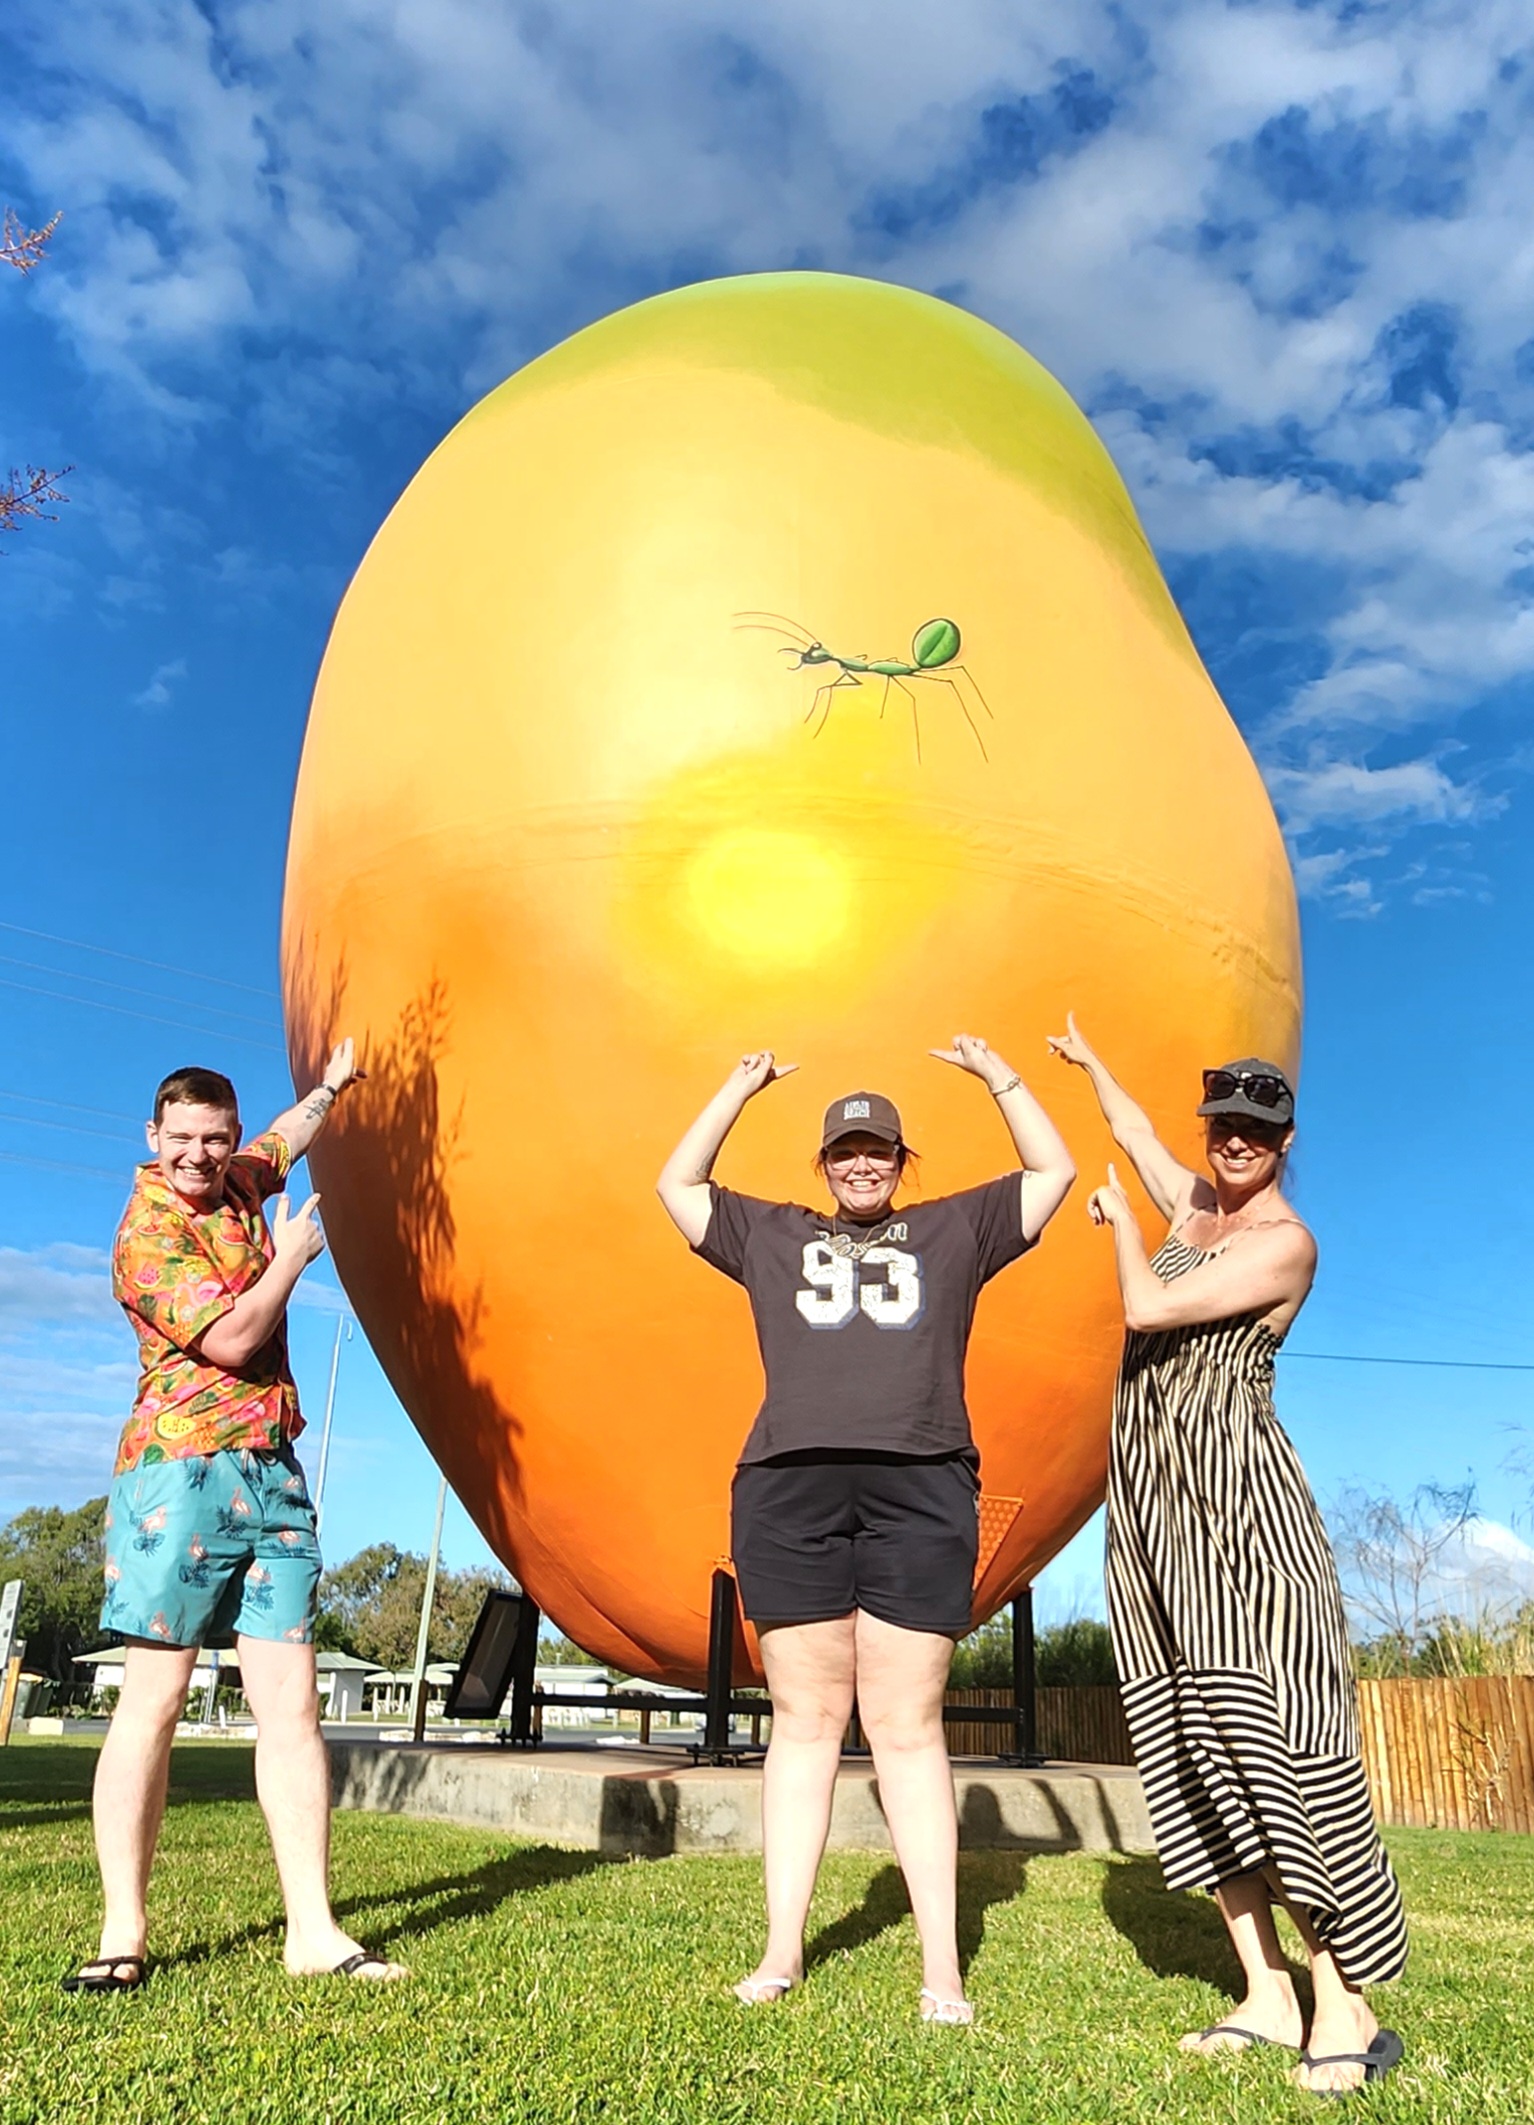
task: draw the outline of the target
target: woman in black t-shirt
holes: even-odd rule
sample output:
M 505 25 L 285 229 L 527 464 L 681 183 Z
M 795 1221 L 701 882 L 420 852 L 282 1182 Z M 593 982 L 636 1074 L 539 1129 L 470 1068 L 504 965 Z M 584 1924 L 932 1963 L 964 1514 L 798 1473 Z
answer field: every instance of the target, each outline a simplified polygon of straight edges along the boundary
M 732 1552 L 744 1608 L 757 1629 L 774 1712 L 762 1794 L 769 1937 L 758 1969 L 733 1989 L 747 2005 L 780 2001 L 803 1977 L 803 1930 L 829 1823 L 842 1740 L 855 1700 L 923 1947 L 922 2019 L 969 2022 L 955 1942 L 957 1820 L 941 1711 L 954 1641 L 969 1629 L 977 1539 L 978 1462 L 963 1396 L 964 1356 L 981 1286 L 1034 1243 L 1075 1179 L 1067 1147 L 1021 1079 L 980 1040 L 963 1034 L 936 1056 L 977 1076 L 996 1097 L 1024 1170 L 954 1196 L 895 1208 L 893 1200 L 910 1154 L 894 1104 L 874 1092 L 851 1093 L 827 1110 L 817 1164 L 833 1199 L 832 1214 L 738 1195 L 711 1182 L 713 1161 L 748 1100 L 789 1071 L 768 1052 L 745 1056 L 669 1158 L 657 1188 L 673 1221 L 703 1259 L 746 1286 L 766 1373 L 766 1395 L 741 1457 L 732 1497 Z

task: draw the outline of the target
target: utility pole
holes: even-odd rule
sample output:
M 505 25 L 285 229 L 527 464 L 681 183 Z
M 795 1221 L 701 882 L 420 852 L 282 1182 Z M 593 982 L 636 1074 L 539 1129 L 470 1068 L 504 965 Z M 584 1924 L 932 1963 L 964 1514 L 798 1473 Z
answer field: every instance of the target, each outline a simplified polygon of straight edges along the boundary
M 23 1583 L 19 1578 L 7 1581 L 0 1595 L 0 1747 L 8 1744 L 25 1648 L 17 1644 L 16 1631 Z
M 430 1624 L 438 1568 L 448 1480 L 444 1475 L 440 1478 L 433 1537 L 427 1566 L 417 1643 L 412 1696 L 412 1722 L 413 1740 L 418 1743 L 424 1740 L 427 1700 L 425 1674 Z
M 313 1487 L 313 1500 L 318 1534 L 322 1523 L 324 1493 L 328 1464 L 339 1364 L 343 1334 L 349 1342 L 352 1332 L 349 1316 L 338 1313 L 328 1381 L 315 1483 Z

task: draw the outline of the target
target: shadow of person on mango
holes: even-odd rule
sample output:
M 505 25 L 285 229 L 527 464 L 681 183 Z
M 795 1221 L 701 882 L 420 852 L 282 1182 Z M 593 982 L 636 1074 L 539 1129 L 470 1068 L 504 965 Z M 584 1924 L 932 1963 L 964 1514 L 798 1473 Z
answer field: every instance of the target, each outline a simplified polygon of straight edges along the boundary
M 458 1239 L 448 1183 L 454 1164 L 467 1154 L 462 1107 L 445 1102 L 439 1068 L 452 1043 L 452 1000 L 446 981 L 435 978 L 403 1005 L 388 1033 L 374 1032 L 358 1053 L 367 1075 L 339 1105 L 310 1162 L 318 1184 L 337 1178 L 322 1199 L 322 1213 L 337 1273 L 352 1297 L 373 1351 L 461 1499 L 518 1498 L 521 1420 L 478 1369 L 483 1294 L 478 1284 L 466 1291 L 449 1275 Z M 294 947 L 287 972 L 285 1008 L 296 1083 L 316 1081 L 332 1042 L 348 1025 L 348 973 L 344 954 L 321 980 L 308 957 Z

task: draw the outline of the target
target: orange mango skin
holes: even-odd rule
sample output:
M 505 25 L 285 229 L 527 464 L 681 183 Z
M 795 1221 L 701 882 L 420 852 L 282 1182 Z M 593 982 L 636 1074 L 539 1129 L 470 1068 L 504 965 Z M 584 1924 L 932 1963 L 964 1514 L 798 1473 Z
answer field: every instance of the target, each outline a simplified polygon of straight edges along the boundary
M 1024 1503 L 976 1592 L 977 1622 L 1033 1577 L 1101 1501 L 1120 1319 L 1109 1243 L 1083 1209 L 1112 1149 L 1084 1075 L 1046 1058 L 1068 1008 L 1183 1157 L 1198 1159 L 1198 1068 L 1249 1051 L 1298 1066 L 1300 945 L 1289 863 L 1260 776 L 1185 632 L 1110 460 L 1068 395 L 1005 336 L 933 298 L 833 275 L 784 274 L 710 283 L 642 304 L 591 327 L 494 390 L 436 449 L 380 529 L 341 605 L 316 686 L 295 801 L 284 913 L 284 985 L 295 1082 L 311 1083 L 333 1038 L 356 1034 L 369 1071 L 311 1155 L 338 1270 L 394 1389 L 485 1537 L 561 1630 L 631 1673 L 696 1684 L 705 1670 L 710 1570 L 728 1550 L 729 1477 L 763 1384 L 744 1293 L 688 1254 L 652 1192 L 666 1152 L 743 1051 L 769 1045 L 800 1071 L 750 1104 L 717 1165 L 727 1185 L 774 1198 L 822 1201 L 810 1164 L 827 1099 L 870 1084 L 900 1103 L 927 1195 L 973 1186 L 1013 1163 L 997 1108 L 977 1082 L 926 1058 L 960 1029 L 984 1034 L 1045 1098 L 1083 1175 L 1040 1246 L 981 1296 L 967 1380 L 986 1491 Z M 881 705 L 881 681 L 814 698 L 825 672 L 793 669 L 792 639 L 740 621 L 773 613 L 846 656 L 905 659 L 924 621 L 953 618 L 974 694 L 929 677 Z

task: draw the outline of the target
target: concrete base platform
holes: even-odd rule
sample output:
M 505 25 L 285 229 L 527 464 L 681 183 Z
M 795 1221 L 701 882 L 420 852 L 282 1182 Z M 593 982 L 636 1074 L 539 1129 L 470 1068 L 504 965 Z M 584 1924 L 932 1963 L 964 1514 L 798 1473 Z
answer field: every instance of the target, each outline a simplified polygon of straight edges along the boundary
M 452 1821 L 585 1850 L 650 1857 L 684 1853 L 759 1853 L 761 1765 L 726 1768 L 695 1766 L 675 1749 L 622 1750 L 552 1744 L 528 1751 L 460 1744 L 414 1745 L 330 1740 L 333 1794 L 338 1806 Z M 962 1845 L 977 1849 L 1149 1851 L 1153 1840 L 1138 1778 L 1129 1766 L 1058 1765 L 1027 1771 L 974 1758 L 954 1760 Z M 871 1765 L 852 1757 L 838 1775 L 830 1839 L 832 1849 L 887 1851 L 891 1846 Z

